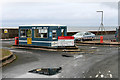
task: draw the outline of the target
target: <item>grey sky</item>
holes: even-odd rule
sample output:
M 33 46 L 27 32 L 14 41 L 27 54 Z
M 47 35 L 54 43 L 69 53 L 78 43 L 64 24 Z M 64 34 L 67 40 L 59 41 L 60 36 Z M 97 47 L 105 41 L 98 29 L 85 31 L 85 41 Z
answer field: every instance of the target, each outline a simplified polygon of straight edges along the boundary
M 103 10 L 104 12 L 104 25 L 107 26 L 117 26 L 118 24 L 118 3 L 116 2 L 112 2 L 94 3 L 90 2 L 86 3 L 78 2 L 80 3 L 74 2 L 15 2 L 11 2 L 3 4 L 2 9 L 2 26 L 18 26 L 22 24 L 62 24 L 70 26 L 76 25 L 74 26 L 99 26 L 100 24 L 101 13 L 97 13 L 96 10 Z

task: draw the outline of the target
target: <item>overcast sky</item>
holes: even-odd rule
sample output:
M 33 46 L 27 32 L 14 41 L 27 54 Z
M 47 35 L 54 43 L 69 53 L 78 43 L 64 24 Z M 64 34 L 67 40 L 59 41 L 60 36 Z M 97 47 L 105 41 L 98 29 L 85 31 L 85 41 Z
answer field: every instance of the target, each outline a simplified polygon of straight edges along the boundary
M 101 13 L 98 13 L 95 11 L 99 10 L 103 10 L 104 12 L 104 25 L 107 26 L 117 26 L 118 24 L 118 3 L 116 2 L 104 2 L 100 3 L 100 2 L 95 3 L 91 2 L 86 3 L 86 2 L 66 2 L 10 2 L 2 4 L 2 26 L 18 26 L 24 24 L 61 24 L 71 26 L 98 26 L 100 25 Z

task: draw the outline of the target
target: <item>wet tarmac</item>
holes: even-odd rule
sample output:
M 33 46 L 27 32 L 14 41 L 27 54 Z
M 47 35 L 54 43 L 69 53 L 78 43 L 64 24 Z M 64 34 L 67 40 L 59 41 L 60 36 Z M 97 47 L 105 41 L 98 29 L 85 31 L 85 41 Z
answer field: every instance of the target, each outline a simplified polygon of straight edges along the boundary
M 17 56 L 17 59 L 13 62 L 3 67 L 3 78 L 51 78 L 49 77 L 54 78 L 118 78 L 118 46 L 114 47 L 110 46 L 98 46 L 94 45 L 86 46 L 79 46 L 79 49 L 81 49 L 81 52 L 58 52 L 46 51 L 36 50 L 18 49 L 14 49 L 10 48 L 11 44 L 14 44 L 14 41 L 3 41 L 2 44 L 3 48 L 9 49 L 11 51 Z M 61 73 L 51 76 L 42 75 L 38 74 L 31 73 L 27 72 L 29 71 L 36 68 L 43 68 L 45 67 L 62 67 L 62 69 Z M 70 57 L 65 57 L 61 56 L 64 54 L 71 54 L 74 56 Z

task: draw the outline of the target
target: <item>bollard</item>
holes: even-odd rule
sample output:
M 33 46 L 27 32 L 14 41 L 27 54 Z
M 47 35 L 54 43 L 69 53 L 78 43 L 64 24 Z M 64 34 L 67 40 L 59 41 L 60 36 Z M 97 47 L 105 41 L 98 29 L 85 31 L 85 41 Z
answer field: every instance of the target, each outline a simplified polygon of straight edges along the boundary
M 15 37 L 15 45 L 18 45 L 19 43 L 19 38 L 17 37 Z
M 103 36 L 100 36 L 100 43 L 103 43 Z

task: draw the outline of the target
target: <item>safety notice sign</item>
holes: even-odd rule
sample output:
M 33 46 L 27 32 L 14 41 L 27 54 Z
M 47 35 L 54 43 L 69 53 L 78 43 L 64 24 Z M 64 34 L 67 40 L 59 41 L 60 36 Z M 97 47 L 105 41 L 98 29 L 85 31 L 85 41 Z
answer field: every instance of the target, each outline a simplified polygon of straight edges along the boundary
M 58 36 L 58 46 L 74 46 L 74 37 L 72 36 Z
M 32 44 L 32 38 L 27 38 L 27 44 Z

